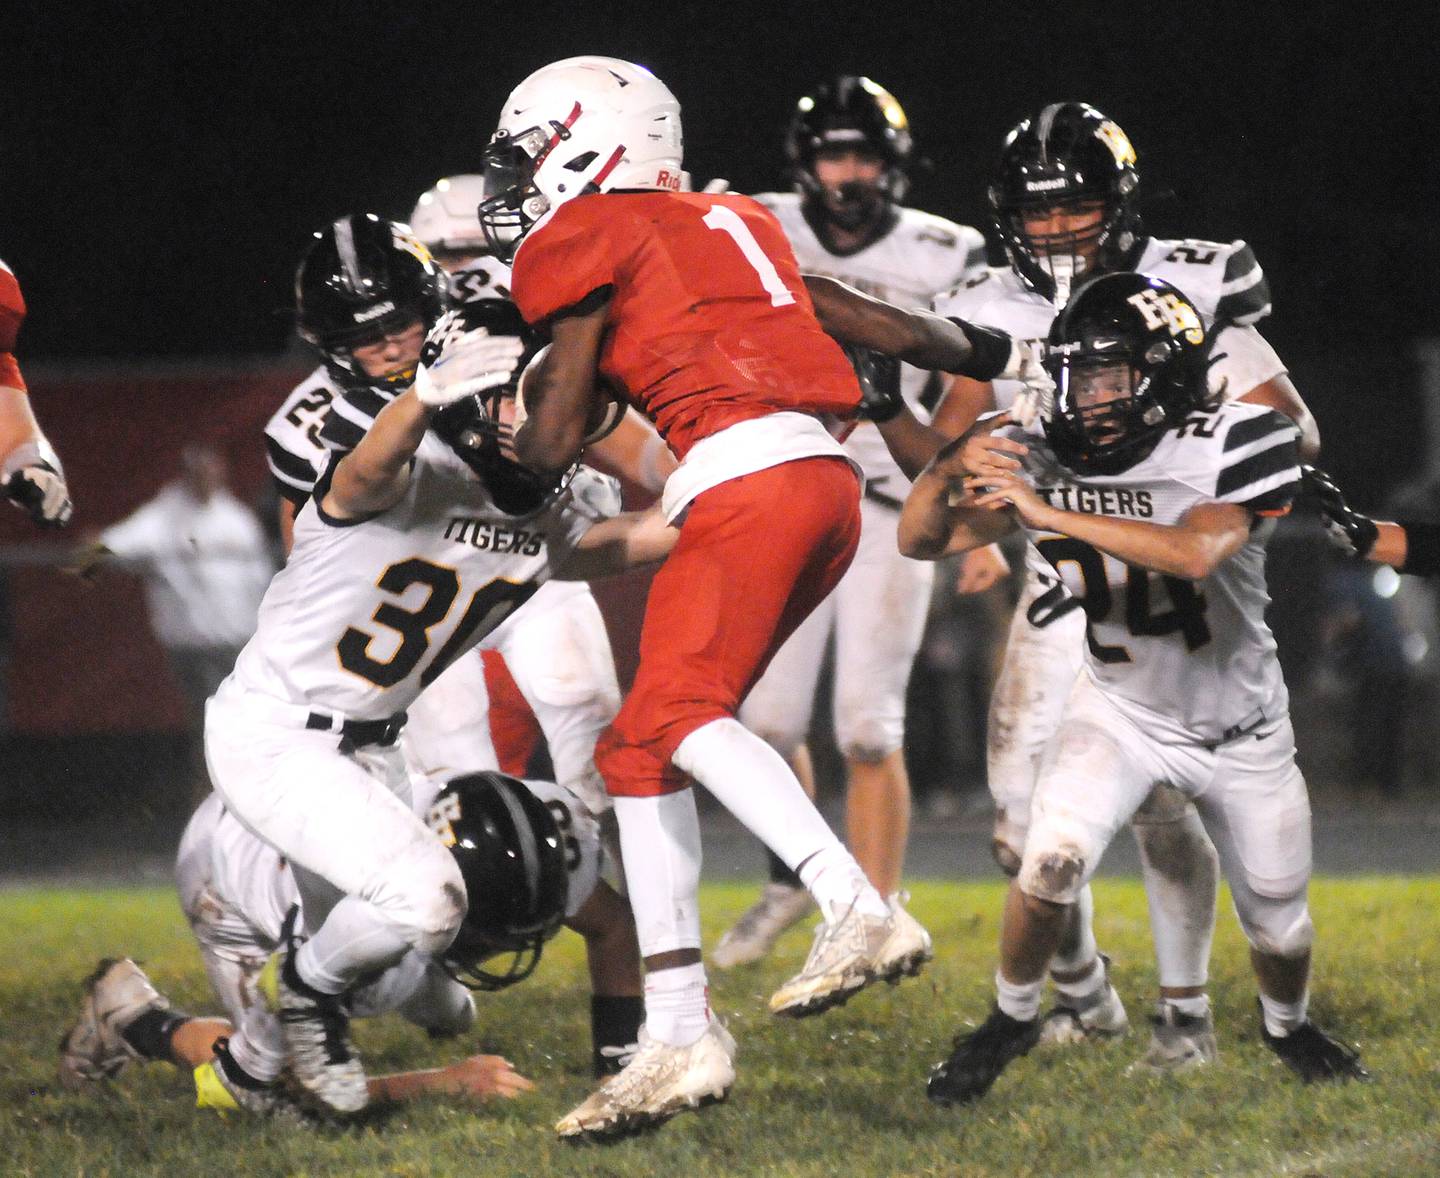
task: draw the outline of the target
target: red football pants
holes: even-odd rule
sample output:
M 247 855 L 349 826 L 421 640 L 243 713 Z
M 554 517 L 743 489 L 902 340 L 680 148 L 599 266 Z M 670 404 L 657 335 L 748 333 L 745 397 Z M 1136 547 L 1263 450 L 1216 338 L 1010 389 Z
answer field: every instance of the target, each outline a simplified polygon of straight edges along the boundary
M 613 796 L 655 796 L 685 788 L 689 779 L 669 762 L 685 736 L 713 720 L 732 716 L 784 641 L 837 584 L 855 555 L 860 531 L 859 482 L 851 466 L 840 458 L 818 457 L 796 460 L 728 481 L 702 493 L 689 507 L 677 544 L 652 581 L 641 633 L 639 664 L 634 684 L 617 717 L 597 742 L 595 764 Z

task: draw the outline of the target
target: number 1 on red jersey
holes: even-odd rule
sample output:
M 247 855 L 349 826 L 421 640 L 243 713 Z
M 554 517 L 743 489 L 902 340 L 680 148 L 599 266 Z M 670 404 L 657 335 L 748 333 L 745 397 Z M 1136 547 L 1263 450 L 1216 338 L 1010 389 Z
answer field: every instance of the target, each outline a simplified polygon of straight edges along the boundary
M 741 218 L 732 208 L 717 204 L 703 217 L 703 223 L 711 229 L 720 231 L 731 237 L 756 273 L 765 291 L 770 294 L 772 306 L 781 307 L 795 304 L 795 296 L 785 285 L 773 263 L 763 250 Z

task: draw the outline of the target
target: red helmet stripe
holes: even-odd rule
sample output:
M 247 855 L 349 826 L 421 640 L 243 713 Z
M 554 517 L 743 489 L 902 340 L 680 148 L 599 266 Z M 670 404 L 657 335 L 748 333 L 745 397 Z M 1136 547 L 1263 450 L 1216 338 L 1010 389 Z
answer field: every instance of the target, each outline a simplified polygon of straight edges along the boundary
M 598 186 L 602 183 L 621 161 L 624 155 L 625 145 L 619 145 L 614 151 L 604 166 L 596 173 L 591 182 Z

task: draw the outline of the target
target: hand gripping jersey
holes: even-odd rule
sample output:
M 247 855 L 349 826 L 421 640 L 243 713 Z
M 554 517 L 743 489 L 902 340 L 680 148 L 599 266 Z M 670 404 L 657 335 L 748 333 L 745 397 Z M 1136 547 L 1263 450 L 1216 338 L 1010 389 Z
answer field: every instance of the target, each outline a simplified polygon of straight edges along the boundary
M 14 355 L 18 334 L 26 314 L 26 307 L 17 280 L 8 266 L 0 259 L 0 387 L 25 388 L 18 364 Z
M 592 525 L 619 511 L 619 493 L 613 481 L 583 468 L 548 506 L 530 517 L 510 517 L 495 507 L 470 469 L 434 435 L 426 435 L 417 451 L 409 484 L 400 502 L 378 516 L 344 522 L 324 517 L 319 506 L 328 484 L 328 472 L 296 519 L 295 540 L 288 564 L 276 575 L 261 605 L 257 631 L 240 655 L 232 678 L 240 686 L 280 700 L 360 720 L 382 719 L 402 711 L 458 656 L 472 648 L 534 594 Z
M 954 288 L 985 265 L 985 241 L 979 231 L 915 209 L 895 208 L 893 225 L 884 235 L 852 254 L 836 255 L 825 247 L 803 214 L 801 198 L 795 193 L 764 193 L 753 198 L 774 213 L 785 232 L 802 271 L 836 279 L 883 300 L 905 308 L 927 309 L 937 296 Z M 892 497 L 903 498 L 906 482 L 874 424 L 861 421 L 845 442 L 845 450 L 863 466 L 869 487 L 877 487 Z M 902 364 L 901 388 L 909 406 L 923 421 L 930 418 L 919 400 L 931 373 Z
M 1086 670 L 1102 689 L 1140 715 L 1157 740 L 1218 743 L 1282 717 L 1287 709 L 1287 694 L 1264 612 L 1269 602 L 1264 573 L 1264 546 L 1275 525 L 1267 520 L 1255 526 L 1243 547 L 1208 577 L 1195 582 L 1132 567 L 1075 538 L 1029 529 L 1029 538 L 1083 606 L 1087 622 Z M 1041 497 L 1061 509 L 1169 525 L 1177 523 L 1194 505 L 1207 502 L 1238 503 L 1261 515 L 1283 514 L 1299 488 L 1298 429 L 1287 417 L 1260 406 L 1230 403 L 1192 414 L 1181 427 L 1167 431 L 1153 452 L 1125 473 L 1078 477 L 1058 463 L 1040 436 L 1011 431 L 1030 447 L 1024 466 Z
M 526 320 L 536 326 L 574 309 L 587 309 L 608 295 L 610 303 L 600 362 L 601 375 L 652 421 L 681 460 L 696 443 L 738 423 L 786 411 L 852 417 L 859 402 L 858 384 L 839 346 L 821 330 L 783 231 L 773 215 L 746 196 L 627 191 L 583 196 L 561 205 L 532 229 L 517 252 L 512 269 L 512 296 Z

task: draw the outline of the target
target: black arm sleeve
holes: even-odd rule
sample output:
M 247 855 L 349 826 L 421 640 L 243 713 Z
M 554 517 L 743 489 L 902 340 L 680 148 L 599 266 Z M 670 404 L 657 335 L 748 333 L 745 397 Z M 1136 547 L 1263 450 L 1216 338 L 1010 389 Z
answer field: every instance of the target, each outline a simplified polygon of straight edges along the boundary
M 1406 533 L 1406 563 L 1400 571 L 1404 573 L 1428 576 L 1440 573 L 1440 524 L 1398 521 Z

